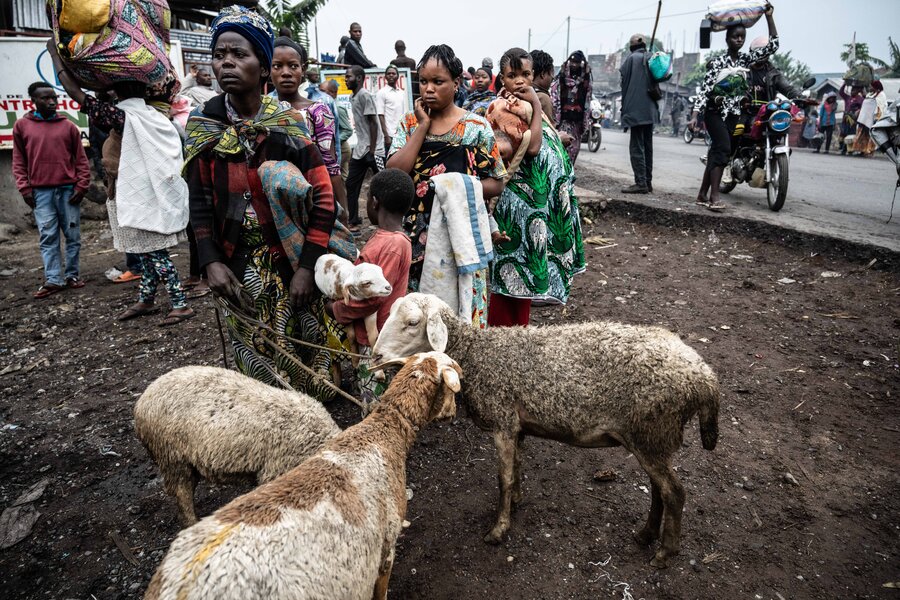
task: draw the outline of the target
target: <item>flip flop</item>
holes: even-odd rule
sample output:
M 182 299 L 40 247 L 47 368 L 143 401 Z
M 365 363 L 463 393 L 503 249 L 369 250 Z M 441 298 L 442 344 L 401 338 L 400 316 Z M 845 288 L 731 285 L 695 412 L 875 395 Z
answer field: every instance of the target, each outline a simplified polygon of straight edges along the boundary
M 144 316 L 156 313 L 160 311 L 160 307 L 154 307 L 147 309 L 137 309 L 130 307 L 116 317 L 118 321 L 125 321 Z
M 698 206 L 709 208 L 710 204 L 710 202 L 697 200 L 695 203 Z
M 82 288 L 86 285 L 84 280 L 83 280 L 78 277 L 70 277 L 66 279 L 66 287 L 74 289 Z
M 191 313 L 180 315 L 175 315 L 170 313 L 157 325 L 160 327 L 165 327 L 175 325 L 192 318 L 196 316 L 196 312 L 191 311 Z
M 133 281 L 142 279 L 142 274 L 135 273 L 129 270 L 127 270 L 118 276 L 113 279 L 113 283 L 117 283 L 117 284 L 130 282 Z
M 705 207 L 712 212 L 722 212 L 726 209 L 726 205 L 720 202 L 715 204 L 710 203 Z
M 211 288 L 205 287 L 201 289 L 195 289 L 197 288 L 192 289 L 185 294 L 188 299 L 195 299 L 203 297 L 207 295 L 211 292 Z
M 50 283 L 45 283 L 35 292 L 33 294 L 33 298 L 38 299 L 42 299 L 48 297 L 61 291 L 65 289 L 65 287 Z

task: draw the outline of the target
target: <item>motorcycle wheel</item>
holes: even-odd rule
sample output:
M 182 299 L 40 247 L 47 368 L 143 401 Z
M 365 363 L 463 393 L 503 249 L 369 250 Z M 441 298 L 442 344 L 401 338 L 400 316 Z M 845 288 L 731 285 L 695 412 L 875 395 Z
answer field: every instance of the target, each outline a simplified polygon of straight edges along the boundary
M 783 207 L 788 189 L 789 175 L 788 169 L 789 161 L 787 154 L 779 154 L 770 160 L 770 179 L 767 184 L 767 200 L 770 210 L 777 212 Z
M 602 136 L 601 129 L 599 128 L 592 128 L 590 132 L 588 144 L 588 149 L 592 152 L 597 152 L 600 148 Z
M 706 146 L 708 147 L 710 146 L 712 142 L 710 134 L 706 130 L 704 133 L 704 141 Z
M 682 136 L 683 140 L 686 144 L 690 144 L 694 138 L 694 133 L 689 127 L 685 127 Z
M 733 181 L 732 182 L 720 184 L 719 191 L 723 194 L 728 194 L 735 189 L 737 183 Z

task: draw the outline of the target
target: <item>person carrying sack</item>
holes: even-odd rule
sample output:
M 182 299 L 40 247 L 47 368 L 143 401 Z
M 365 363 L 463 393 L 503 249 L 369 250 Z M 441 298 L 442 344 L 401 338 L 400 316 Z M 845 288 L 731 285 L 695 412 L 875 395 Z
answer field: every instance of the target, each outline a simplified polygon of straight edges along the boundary
M 647 64 L 647 45 L 643 34 L 633 34 L 628 42 L 631 53 L 625 60 L 620 68 L 622 96 L 622 123 L 625 128 L 630 130 L 630 154 L 635 183 L 621 191 L 628 194 L 643 194 L 652 193 L 653 128 L 659 121 L 658 97 L 653 97 L 652 90 L 659 90 L 658 83 L 653 81 Z

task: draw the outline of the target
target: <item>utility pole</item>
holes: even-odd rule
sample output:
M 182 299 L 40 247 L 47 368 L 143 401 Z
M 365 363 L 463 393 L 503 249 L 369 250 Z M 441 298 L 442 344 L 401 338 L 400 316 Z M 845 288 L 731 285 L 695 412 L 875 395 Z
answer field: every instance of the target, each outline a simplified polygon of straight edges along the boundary
M 531 49 L 531 43 L 532 31 L 530 27 L 528 30 L 528 41 L 527 50 L 530 51 Z
M 321 55 L 319 52 L 318 30 L 317 25 L 317 15 L 314 19 L 314 31 L 315 37 L 316 59 L 317 63 L 321 59 Z
M 567 61 L 569 56 L 570 36 L 570 26 L 571 18 L 569 15 L 567 18 L 567 28 L 566 51 L 566 59 Z

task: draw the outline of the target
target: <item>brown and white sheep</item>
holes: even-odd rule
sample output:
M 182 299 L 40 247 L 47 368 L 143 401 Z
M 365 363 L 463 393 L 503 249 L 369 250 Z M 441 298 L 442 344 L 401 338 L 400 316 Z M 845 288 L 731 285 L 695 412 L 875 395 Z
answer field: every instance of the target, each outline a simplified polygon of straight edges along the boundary
M 444 351 L 458 362 L 467 376 L 461 396 L 477 426 L 492 432 L 499 457 L 500 502 L 496 523 L 484 540 L 498 543 L 510 526 L 511 505 L 521 500 L 521 440 L 527 435 L 553 439 L 581 447 L 625 446 L 638 460 L 652 482 L 652 498 L 648 521 L 637 535 L 638 542 L 648 545 L 661 536 L 661 546 L 650 564 L 662 568 L 679 552 L 684 490 L 671 465 L 671 459 L 682 443 L 684 425 L 699 412 L 702 446 L 709 451 L 716 446 L 719 391 L 716 375 L 697 353 L 674 334 L 662 328 L 597 322 L 552 326 L 475 329 L 458 319 L 451 308 L 435 296 L 414 293 L 396 301 L 373 349 L 374 360 L 390 360 L 428 350 Z
M 394 556 L 394 548 L 406 511 L 406 458 L 420 428 L 432 420 L 453 418 L 456 408 L 454 395 L 460 388 L 460 367 L 441 353 L 427 353 L 409 357 L 369 417 L 330 440 L 318 453 L 284 475 L 240 497 L 179 534 L 151 580 L 145 600 L 306 600 L 319 599 L 340 600 L 385 599 Z
M 275 388 L 231 370 L 204 366 L 189 366 L 170 371 L 150 384 L 135 405 L 134 413 L 136 434 L 160 469 L 165 491 L 175 497 L 181 522 L 186 526 L 197 522 L 193 499 L 196 486 L 200 478 L 221 484 L 250 478 L 259 483 L 268 482 L 298 465 L 341 431 L 319 401 L 301 393 Z

